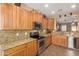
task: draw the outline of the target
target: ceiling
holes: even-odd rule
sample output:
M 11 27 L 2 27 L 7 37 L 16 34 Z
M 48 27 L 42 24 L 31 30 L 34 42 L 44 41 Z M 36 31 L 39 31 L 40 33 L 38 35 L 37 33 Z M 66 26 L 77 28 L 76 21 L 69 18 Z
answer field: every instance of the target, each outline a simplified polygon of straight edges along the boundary
M 39 11 L 47 16 L 54 16 L 59 17 L 57 16 L 62 15 L 67 14 L 71 12 L 74 13 L 78 13 L 79 11 L 79 3 L 23 3 L 23 4 L 26 8 L 27 6 L 31 8 L 33 8 Z M 76 5 L 76 8 L 71 9 L 73 8 L 70 7 L 74 4 Z M 48 7 L 46 9 L 45 6 L 43 5 L 48 4 Z M 54 15 L 53 13 L 52 15 L 52 11 L 55 11 Z

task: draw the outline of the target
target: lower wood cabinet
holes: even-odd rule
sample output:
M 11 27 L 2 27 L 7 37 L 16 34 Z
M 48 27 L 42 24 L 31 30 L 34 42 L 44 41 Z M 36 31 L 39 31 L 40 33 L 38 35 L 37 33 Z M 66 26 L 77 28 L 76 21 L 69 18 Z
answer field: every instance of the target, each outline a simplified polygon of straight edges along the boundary
M 52 44 L 59 45 L 60 46 L 67 47 L 68 45 L 68 41 L 67 36 L 62 35 L 64 36 L 60 35 L 53 35 L 52 38 Z
M 4 53 L 5 56 L 33 56 L 37 55 L 37 41 L 33 41 L 28 43 L 27 43 L 13 48 L 5 50 Z
M 52 39 L 51 35 L 48 35 L 45 39 L 44 44 L 45 42 L 45 47 L 48 47 L 51 43 L 51 39 Z
M 27 52 L 26 49 L 22 49 L 17 51 L 16 51 L 6 56 L 27 56 Z
M 30 56 L 35 56 L 37 53 L 37 43 L 36 45 L 37 41 L 34 41 L 27 44 L 27 55 Z

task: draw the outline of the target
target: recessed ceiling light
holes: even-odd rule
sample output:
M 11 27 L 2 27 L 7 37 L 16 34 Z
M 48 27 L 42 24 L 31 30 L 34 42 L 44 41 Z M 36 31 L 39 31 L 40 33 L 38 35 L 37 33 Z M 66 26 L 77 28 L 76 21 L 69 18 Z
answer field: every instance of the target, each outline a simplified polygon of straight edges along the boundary
M 48 4 L 45 4 L 44 7 L 47 8 L 48 6 Z
M 74 3 L 71 7 L 71 8 L 75 8 L 76 6 Z
M 50 12 L 53 14 L 56 12 L 54 11 Z

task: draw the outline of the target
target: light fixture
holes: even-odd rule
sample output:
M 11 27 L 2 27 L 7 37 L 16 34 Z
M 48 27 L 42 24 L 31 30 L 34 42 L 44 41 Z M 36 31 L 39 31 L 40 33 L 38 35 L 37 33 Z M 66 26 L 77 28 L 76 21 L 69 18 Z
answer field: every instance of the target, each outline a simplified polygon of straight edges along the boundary
M 45 4 L 44 7 L 47 8 L 48 6 L 48 4 Z
M 74 3 L 71 7 L 71 8 L 75 8 L 76 6 Z
M 72 15 L 72 12 L 69 14 Z
M 50 12 L 53 14 L 56 12 L 54 11 Z
M 66 14 L 63 16 L 66 17 Z
M 59 18 L 61 18 L 61 15 L 59 15 Z

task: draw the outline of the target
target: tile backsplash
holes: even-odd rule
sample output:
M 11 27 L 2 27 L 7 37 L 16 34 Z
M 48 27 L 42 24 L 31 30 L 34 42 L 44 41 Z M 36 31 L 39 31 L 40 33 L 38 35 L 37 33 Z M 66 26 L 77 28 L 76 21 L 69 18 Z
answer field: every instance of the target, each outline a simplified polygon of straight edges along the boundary
M 0 31 L 0 44 L 2 44 L 12 42 L 18 40 L 28 39 L 29 38 L 29 34 L 31 32 L 28 30 L 2 30 L 4 31 Z

